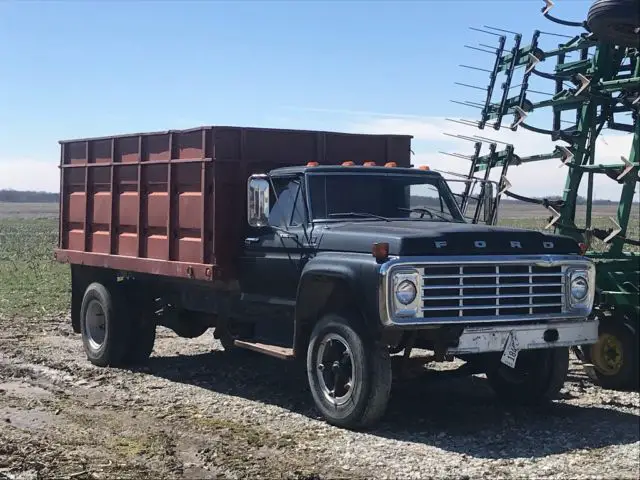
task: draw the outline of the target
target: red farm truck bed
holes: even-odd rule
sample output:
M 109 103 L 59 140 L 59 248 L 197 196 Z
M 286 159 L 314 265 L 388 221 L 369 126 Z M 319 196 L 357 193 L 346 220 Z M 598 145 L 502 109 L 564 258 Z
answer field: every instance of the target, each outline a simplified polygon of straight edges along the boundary
M 352 161 L 358 165 L 368 161 L 377 163 L 394 162 L 401 167 L 410 165 L 411 137 L 398 135 L 370 135 L 314 131 L 208 126 L 200 128 L 61 141 L 61 160 L 59 245 L 55 252 L 56 259 L 61 262 L 113 269 L 203 280 L 210 280 L 233 277 L 234 259 L 241 241 L 242 228 L 246 220 L 246 183 L 251 174 L 265 172 L 276 167 L 302 165 L 313 162 L 323 165 Z

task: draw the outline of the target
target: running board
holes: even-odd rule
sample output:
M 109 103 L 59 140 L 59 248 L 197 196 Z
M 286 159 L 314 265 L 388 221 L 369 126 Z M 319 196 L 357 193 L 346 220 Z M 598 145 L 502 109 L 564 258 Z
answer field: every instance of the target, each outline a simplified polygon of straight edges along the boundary
M 284 360 L 293 359 L 294 355 L 293 349 L 289 348 L 266 344 L 258 343 L 253 343 L 240 340 L 234 340 L 234 346 L 250 350 L 261 353 Z

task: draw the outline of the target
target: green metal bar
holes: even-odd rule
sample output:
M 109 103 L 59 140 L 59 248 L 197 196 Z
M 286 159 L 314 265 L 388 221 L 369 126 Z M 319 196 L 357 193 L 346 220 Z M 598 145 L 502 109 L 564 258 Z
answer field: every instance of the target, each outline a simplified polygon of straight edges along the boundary
M 625 182 L 621 192 L 620 201 L 617 213 L 617 220 L 621 230 L 619 236 L 625 236 L 627 230 L 635 193 L 636 184 L 638 179 L 638 168 L 636 167 L 624 177 Z M 636 119 L 634 136 L 629 157 L 629 161 L 635 164 L 640 160 L 640 120 Z M 625 243 L 619 238 L 614 238 L 611 243 L 610 252 L 616 254 L 621 254 Z M 640 62 L 638 62 L 637 70 L 640 66 Z
M 610 93 L 615 92 L 621 90 L 630 89 L 634 89 L 640 87 L 640 76 L 636 76 L 627 79 L 613 80 L 604 82 L 600 82 L 597 86 L 598 92 L 605 93 Z

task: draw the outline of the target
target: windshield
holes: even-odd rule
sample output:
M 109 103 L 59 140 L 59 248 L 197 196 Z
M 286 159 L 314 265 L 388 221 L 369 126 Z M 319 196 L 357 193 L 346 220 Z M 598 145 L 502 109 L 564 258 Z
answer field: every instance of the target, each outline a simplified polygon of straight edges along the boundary
M 428 221 L 463 222 L 454 198 L 445 181 L 439 177 L 423 175 L 379 174 L 370 173 L 364 174 L 349 173 L 329 174 L 317 174 L 308 175 L 311 215 L 314 220 L 349 218 L 364 218 L 381 220 L 420 219 Z

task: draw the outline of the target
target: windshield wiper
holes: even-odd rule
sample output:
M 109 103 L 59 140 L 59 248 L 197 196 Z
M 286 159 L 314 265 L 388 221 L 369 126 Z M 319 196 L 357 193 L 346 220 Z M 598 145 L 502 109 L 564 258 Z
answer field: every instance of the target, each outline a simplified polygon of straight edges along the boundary
M 389 218 L 382 216 L 366 212 L 342 212 L 338 213 L 331 213 L 327 216 L 331 217 L 348 216 L 353 217 L 357 217 L 374 218 L 386 221 L 388 222 L 391 221 Z
M 416 207 L 410 208 L 398 207 L 399 210 L 411 212 L 422 213 L 424 216 L 424 213 L 428 213 L 432 218 L 437 217 L 445 221 L 460 222 L 453 218 L 447 218 L 425 207 Z

